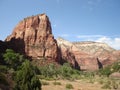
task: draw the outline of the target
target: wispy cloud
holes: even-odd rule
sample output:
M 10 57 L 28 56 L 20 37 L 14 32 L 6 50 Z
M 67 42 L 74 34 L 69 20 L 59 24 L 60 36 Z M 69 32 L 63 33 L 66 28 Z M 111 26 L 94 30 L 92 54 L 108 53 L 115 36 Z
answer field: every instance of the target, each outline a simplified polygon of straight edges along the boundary
M 77 38 L 90 39 L 98 38 L 103 37 L 105 36 L 102 35 L 78 35 Z
M 77 37 L 77 38 L 82 40 L 85 41 L 90 41 L 101 42 L 106 43 L 110 46 L 116 49 L 119 49 L 120 51 L 120 37 L 112 37 L 101 35 L 79 35 L 75 37 Z
M 107 37 L 102 37 L 100 38 L 99 38 L 95 41 L 98 42 L 102 42 L 106 43 L 112 47 L 116 49 L 120 49 L 120 38 L 118 37 L 113 38 Z

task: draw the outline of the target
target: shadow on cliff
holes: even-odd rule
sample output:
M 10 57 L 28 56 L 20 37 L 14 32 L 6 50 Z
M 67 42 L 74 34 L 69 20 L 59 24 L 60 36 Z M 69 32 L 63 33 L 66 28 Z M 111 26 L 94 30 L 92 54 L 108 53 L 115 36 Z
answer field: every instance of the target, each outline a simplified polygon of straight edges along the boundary
M 25 43 L 23 39 L 18 38 L 18 39 L 13 38 L 9 41 L 5 41 L 6 46 L 7 44 L 7 49 L 12 49 L 17 53 L 19 53 L 25 55 Z
M 17 39 L 13 38 L 9 41 L 0 41 L 0 62 L 1 64 L 5 64 L 3 58 L 2 54 L 3 55 L 5 53 L 6 49 L 12 49 L 17 53 L 19 53 L 25 55 L 25 51 L 24 47 L 25 49 L 25 44 L 23 40 L 19 38 Z
M 100 62 L 98 58 L 97 59 L 98 64 L 99 68 L 99 69 L 103 68 L 103 66 L 101 62 Z
M 4 54 L 7 48 L 7 44 L 5 42 L 1 41 L 0 42 L 0 64 L 5 64 L 4 59 L 3 61 L 3 57 L 2 54 L 3 56 L 3 52 Z
M 58 53 L 59 57 L 58 61 L 59 59 L 58 63 L 62 65 L 65 63 L 70 63 L 70 64 L 72 67 L 73 68 L 78 69 L 76 70 L 80 70 L 80 67 L 78 63 L 75 58 L 75 57 L 71 52 L 73 61 L 70 60 L 64 57 L 61 56 L 63 56 L 61 50 L 60 46 L 59 48 L 58 46 Z M 74 62 L 74 64 L 73 64 L 70 62 Z M 70 53 L 70 52 L 69 51 L 69 53 Z

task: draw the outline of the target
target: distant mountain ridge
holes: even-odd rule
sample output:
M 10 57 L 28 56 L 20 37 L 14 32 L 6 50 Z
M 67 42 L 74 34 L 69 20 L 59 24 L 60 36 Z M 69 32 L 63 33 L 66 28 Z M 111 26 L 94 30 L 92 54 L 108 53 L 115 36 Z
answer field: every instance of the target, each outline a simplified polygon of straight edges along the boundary
M 88 41 L 84 41 L 82 42 L 72 42 L 75 46 L 79 48 L 79 50 L 87 52 L 94 53 L 92 54 L 96 53 L 97 50 L 102 50 L 100 51 L 105 50 L 107 50 L 105 51 L 112 52 L 116 50 L 114 49 L 105 43 L 96 42 Z M 89 51 L 89 49 L 90 49 L 90 50 Z M 93 49 L 94 49 L 94 50 L 93 51 Z
M 86 64 L 85 62 L 83 63 L 86 69 L 90 69 L 93 70 L 93 67 L 92 67 L 88 67 L 88 62 L 90 66 L 91 63 L 91 66 L 92 66 L 92 63 L 91 62 L 96 62 L 96 65 L 94 69 L 99 69 L 99 67 L 103 67 L 107 65 L 111 64 L 116 61 L 120 59 L 120 51 L 116 50 L 112 48 L 108 45 L 106 43 L 94 42 L 90 41 L 74 42 L 70 42 L 62 38 L 58 38 L 57 41 L 58 45 L 65 54 L 65 51 L 64 51 L 66 47 L 66 50 L 74 54 L 74 56 L 79 65 L 79 66 L 83 66 L 80 64 L 84 61 L 86 61 Z M 90 62 L 89 62 L 90 59 L 92 61 Z M 98 68 L 97 66 L 98 64 Z

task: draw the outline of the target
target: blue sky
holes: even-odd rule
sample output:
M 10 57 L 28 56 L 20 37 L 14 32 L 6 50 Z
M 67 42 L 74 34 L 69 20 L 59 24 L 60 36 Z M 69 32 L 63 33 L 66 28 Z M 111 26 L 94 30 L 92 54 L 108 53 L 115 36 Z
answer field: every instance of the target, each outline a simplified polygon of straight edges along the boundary
M 46 13 L 48 16 L 51 22 L 52 26 L 52 31 L 55 37 L 56 38 L 60 36 L 70 41 L 91 41 L 104 42 L 108 43 L 111 47 L 113 47 L 117 49 L 120 49 L 120 0 L 0 0 L 0 27 L 1 31 L 0 36 L 0 40 L 4 40 L 7 36 L 11 34 L 11 33 L 14 28 L 18 23 L 20 21 L 24 18 L 28 16 L 36 15 L 37 14 Z

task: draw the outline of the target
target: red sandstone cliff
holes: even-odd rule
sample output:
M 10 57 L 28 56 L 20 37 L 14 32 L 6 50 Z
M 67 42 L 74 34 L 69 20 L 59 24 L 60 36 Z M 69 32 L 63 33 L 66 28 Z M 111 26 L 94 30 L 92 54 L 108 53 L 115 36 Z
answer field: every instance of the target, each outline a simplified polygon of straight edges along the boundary
M 28 17 L 23 20 L 16 26 L 11 35 L 6 38 L 6 41 L 10 43 L 11 47 L 18 52 L 19 52 L 26 55 L 26 56 L 36 59 L 45 59 L 55 61 L 59 60 L 58 53 L 58 48 L 56 40 L 55 41 L 53 34 L 52 36 L 52 31 L 50 22 L 48 17 L 44 14 L 39 14 L 41 15 L 31 16 L 33 17 Z
M 58 38 L 57 40 L 59 47 L 61 50 L 62 54 L 62 58 L 66 60 L 74 65 L 75 65 L 73 61 L 76 61 L 80 67 L 81 70 L 97 70 L 101 67 L 103 67 L 111 64 L 115 62 L 120 59 L 120 51 L 118 51 L 112 48 L 106 44 L 105 43 L 89 42 L 75 42 L 73 43 L 68 41 L 61 38 Z M 67 54 L 70 53 L 72 53 L 72 56 L 71 58 L 70 55 Z M 74 58 L 72 58 L 73 57 L 74 55 Z

